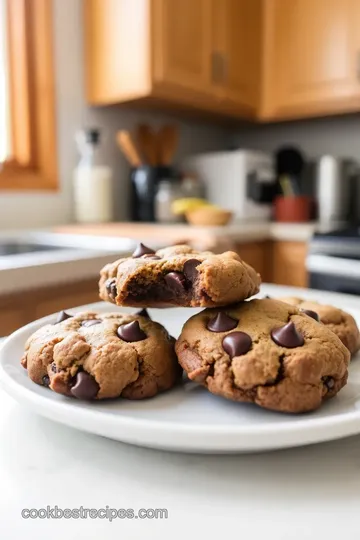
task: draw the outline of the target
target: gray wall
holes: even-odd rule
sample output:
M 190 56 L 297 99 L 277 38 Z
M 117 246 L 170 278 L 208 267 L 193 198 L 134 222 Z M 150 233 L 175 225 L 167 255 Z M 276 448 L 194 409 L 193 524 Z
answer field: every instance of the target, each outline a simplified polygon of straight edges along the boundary
M 116 184 L 115 194 L 116 206 L 116 218 L 120 220 L 127 218 L 128 166 L 115 144 L 114 135 L 119 128 L 133 128 L 135 124 L 141 120 L 152 122 L 154 125 L 170 119 L 163 115 L 132 111 L 121 108 L 91 109 L 87 107 L 84 98 L 83 78 L 82 17 L 81 0 L 54 0 L 54 27 L 56 83 L 56 103 L 58 150 L 60 189 L 57 193 L 33 193 L 21 194 L 0 192 L 0 229 L 43 227 L 71 221 L 73 213 L 72 202 L 72 172 L 77 160 L 77 155 L 74 140 L 74 132 L 82 126 L 98 126 L 103 129 L 106 143 L 103 159 L 113 167 Z M 195 122 L 180 122 L 180 143 L 177 157 L 178 161 L 190 153 L 226 148 L 230 142 L 230 132 L 217 126 Z
M 235 146 L 240 147 L 272 151 L 284 144 L 295 144 L 300 146 L 309 158 L 317 157 L 325 153 L 330 153 L 337 156 L 352 157 L 360 162 L 360 115 L 322 119 L 316 119 L 287 123 L 258 126 L 247 126 L 237 130 L 233 140 Z

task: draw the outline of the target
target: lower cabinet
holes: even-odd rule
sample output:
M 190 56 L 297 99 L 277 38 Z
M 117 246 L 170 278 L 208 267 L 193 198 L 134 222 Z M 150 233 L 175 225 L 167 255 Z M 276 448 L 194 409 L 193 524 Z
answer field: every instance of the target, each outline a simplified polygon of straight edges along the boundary
M 303 287 L 307 286 L 308 280 L 305 262 L 307 251 L 307 243 L 303 242 L 274 241 L 262 242 L 240 243 L 236 244 L 236 251 L 240 256 L 260 273 L 263 282 L 268 282 L 283 285 Z
M 80 282 L 54 286 L 22 292 L 4 296 L 0 296 L 0 337 L 5 336 L 22 326 L 32 321 L 58 311 L 65 310 L 81 305 L 99 301 L 98 290 L 98 275 L 96 278 L 90 279 Z
M 272 271 L 271 282 L 276 284 L 301 287 L 307 287 L 308 283 L 308 279 L 306 267 L 307 243 L 303 242 L 277 241 L 273 243 L 272 250 Z

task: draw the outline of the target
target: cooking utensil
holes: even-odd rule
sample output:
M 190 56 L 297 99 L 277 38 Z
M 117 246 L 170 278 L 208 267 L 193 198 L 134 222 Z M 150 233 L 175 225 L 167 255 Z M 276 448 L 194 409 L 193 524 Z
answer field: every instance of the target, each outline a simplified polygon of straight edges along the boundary
M 138 167 L 142 165 L 140 154 L 132 137 L 129 131 L 121 130 L 117 132 L 116 139 L 119 147 L 123 153 L 130 164 L 134 167 Z
M 178 129 L 175 125 L 169 124 L 161 127 L 158 136 L 158 160 L 161 165 L 167 166 L 171 164 L 175 153 L 177 148 L 179 136 Z
M 137 128 L 137 140 L 141 153 L 145 159 L 145 162 L 149 165 L 154 166 L 158 165 L 157 136 L 153 129 L 147 124 L 140 124 Z

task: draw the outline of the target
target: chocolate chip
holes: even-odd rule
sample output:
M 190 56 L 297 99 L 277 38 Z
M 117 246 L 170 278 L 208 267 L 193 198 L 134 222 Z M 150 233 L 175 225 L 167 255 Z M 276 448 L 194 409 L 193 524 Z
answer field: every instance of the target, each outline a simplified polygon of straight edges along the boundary
M 115 278 L 111 278 L 107 280 L 105 284 L 106 290 L 109 296 L 111 297 L 114 301 L 117 295 L 116 279 Z
M 217 315 L 208 321 L 207 328 L 209 331 L 216 332 L 225 332 L 233 329 L 238 325 L 238 321 L 229 316 L 223 312 L 218 312 Z
M 327 388 L 328 390 L 332 390 L 334 388 L 335 382 L 334 378 L 330 376 L 326 376 L 322 378 L 322 380 L 324 384 Z
M 46 375 L 42 377 L 42 384 L 46 387 L 48 387 L 50 383 L 50 379 L 48 375 Z
M 151 318 L 148 312 L 144 307 L 143 309 L 135 313 L 135 315 L 145 317 L 149 319 L 151 319 Z
M 89 327 L 94 325 L 101 324 L 102 321 L 98 319 L 93 319 L 89 320 L 86 320 L 82 321 L 81 326 L 85 327 Z
M 142 258 L 144 259 L 151 260 L 161 260 L 161 257 L 156 256 L 158 255 L 145 254 Z
M 142 256 L 147 254 L 154 255 L 155 253 L 155 251 L 141 243 L 139 243 L 139 244 L 132 255 L 133 258 L 137 258 L 142 257 Z
M 68 319 L 73 317 L 73 315 L 71 315 L 65 312 L 66 311 L 63 311 L 59 312 L 57 319 L 55 323 L 56 324 L 58 324 Z
M 293 348 L 298 347 L 304 345 L 304 339 L 302 335 L 297 330 L 293 322 L 291 321 L 284 326 L 271 330 L 271 336 L 273 340 L 277 345 L 288 348 Z
M 186 288 L 186 280 L 184 275 L 180 272 L 171 272 L 167 274 L 166 274 L 164 279 L 168 287 L 178 294 L 181 294 L 185 292 Z
M 320 317 L 319 316 L 315 311 L 306 309 L 301 309 L 300 311 L 304 313 L 318 322 L 320 321 Z
M 71 394 L 76 398 L 86 400 L 90 400 L 95 398 L 99 390 L 99 386 L 94 377 L 85 371 L 80 371 L 82 372 L 78 372 L 75 378 L 75 383 L 70 390 Z
M 246 354 L 250 350 L 252 345 L 252 341 L 250 336 L 244 332 L 238 331 L 239 332 L 234 332 L 225 336 L 222 342 L 223 348 L 228 354 L 231 358 L 242 355 Z
M 272 298 L 268 295 L 266 295 L 265 294 L 264 299 L 270 299 Z
M 192 283 L 197 278 L 198 272 L 197 268 L 201 263 L 202 262 L 196 259 L 189 259 L 189 260 L 185 262 L 183 269 L 184 274 L 187 279 Z
M 118 327 L 117 332 L 118 337 L 127 342 L 134 342 L 141 341 L 147 338 L 146 334 L 143 331 L 140 327 L 139 322 L 136 320 L 126 324 Z
M 51 364 L 51 368 L 52 372 L 57 373 L 57 367 L 55 363 L 54 362 Z

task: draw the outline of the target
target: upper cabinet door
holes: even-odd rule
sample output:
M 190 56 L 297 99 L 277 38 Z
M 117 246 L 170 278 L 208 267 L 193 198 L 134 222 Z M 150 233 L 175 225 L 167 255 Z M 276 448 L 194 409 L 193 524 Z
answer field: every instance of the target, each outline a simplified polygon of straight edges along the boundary
M 360 101 L 360 89 L 358 68 L 360 36 L 360 0 L 266 0 L 264 4 L 265 20 L 263 51 L 264 57 L 264 86 L 262 117 L 267 118 L 294 118 L 359 109 Z
M 260 100 L 260 68 L 262 7 L 261 0 L 213 0 L 214 3 L 219 5 L 223 12 L 224 52 L 224 80 L 225 98 L 232 104 L 246 107 L 255 114 Z M 219 24 L 217 16 L 215 24 Z
M 154 82 L 177 87 L 184 90 L 191 90 L 202 93 L 208 93 L 211 79 L 211 0 L 152 0 L 152 31 L 153 53 L 153 68 Z

